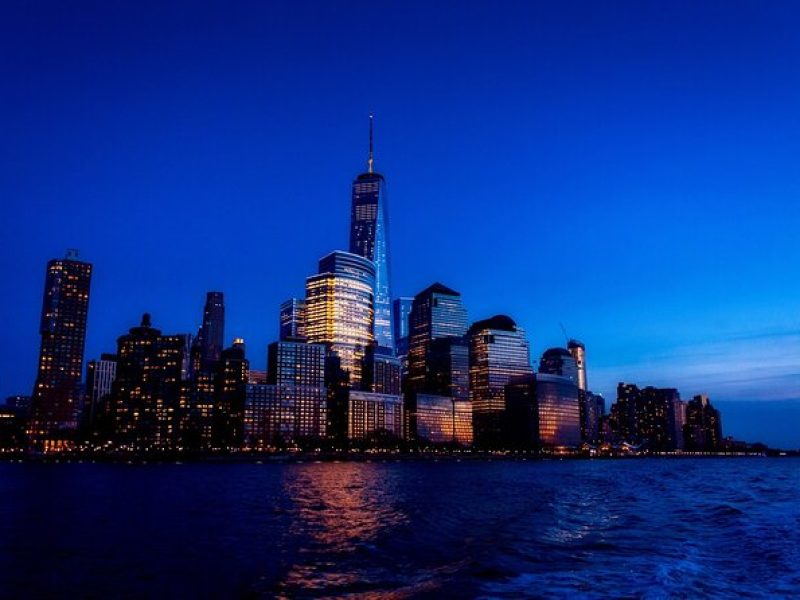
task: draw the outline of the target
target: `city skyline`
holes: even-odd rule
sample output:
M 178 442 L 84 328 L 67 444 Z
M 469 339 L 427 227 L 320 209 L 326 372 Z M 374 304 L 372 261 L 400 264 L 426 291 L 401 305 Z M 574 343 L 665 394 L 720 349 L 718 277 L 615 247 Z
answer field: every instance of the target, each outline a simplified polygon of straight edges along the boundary
M 228 158 L 207 193 L 174 177 L 209 179 L 203 157 L 175 136 L 200 126 L 194 119 L 166 135 L 170 151 L 181 157 L 175 175 L 167 175 L 157 160 L 171 160 L 168 152 L 142 162 L 147 183 L 131 181 L 138 174 L 119 171 L 95 153 L 79 163 L 66 157 L 65 130 L 43 164 L 7 179 L 6 196 L 32 198 L 11 202 L 13 230 L 33 230 L 31 237 L 6 229 L 4 239 L 18 251 L 4 253 L 3 266 L 19 284 L 4 298 L 6 310 L 18 316 L 10 326 L 11 347 L 4 350 L 3 396 L 29 393 L 35 374 L 35 330 L 41 290 L 41 265 L 67 247 L 78 247 L 95 269 L 85 360 L 114 351 L 114 340 L 148 311 L 165 333 L 189 333 L 197 330 L 197 308 L 208 290 L 224 292 L 228 316 L 226 347 L 234 337 L 245 337 L 253 365 L 265 364 L 267 343 L 278 339 L 276 314 L 281 301 L 302 294 L 304 278 L 327 251 L 347 247 L 348 185 L 363 160 L 365 113 L 374 108 L 378 116 L 381 170 L 391 183 L 393 296 L 410 296 L 437 280 L 460 290 L 471 321 L 508 313 L 527 333 L 532 355 L 566 343 L 557 323 L 586 343 L 591 388 L 604 394 L 609 406 L 618 381 L 677 387 L 687 399 L 706 391 L 727 417 L 734 400 L 754 411 L 768 408 L 751 401 L 783 403 L 788 415 L 799 395 L 800 335 L 797 331 L 797 283 L 781 281 L 782 269 L 762 266 L 780 255 L 796 256 L 778 236 L 755 233 L 749 261 L 733 246 L 749 229 L 732 221 L 754 215 L 743 205 L 727 206 L 729 217 L 716 220 L 718 204 L 712 197 L 728 190 L 697 176 L 685 188 L 673 182 L 670 193 L 651 194 L 653 188 L 662 189 L 674 168 L 698 169 L 707 163 L 698 155 L 677 155 L 688 148 L 672 139 L 674 153 L 636 182 L 624 178 L 589 189 L 590 177 L 568 186 L 536 162 L 543 158 L 545 142 L 527 145 L 521 139 L 547 122 L 528 121 L 514 129 L 469 140 L 476 127 L 467 114 L 426 116 L 421 109 L 400 110 L 383 96 L 336 114 L 321 110 L 315 119 L 289 112 L 289 125 L 302 128 L 307 155 L 287 155 L 258 177 L 252 170 L 278 152 L 261 134 L 228 136 L 219 127 L 207 140 L 226 140 L 241 162 Z M 283 211 L 281 198 L 311 164 L 318 170 L 314 192 L 323 192 L 310 211 Z M 524 161 L 516 154 L 485 161 L 483 171 L 472 173 L 457 160 L 480 156 L 479 146 L 491 140 L 528 149 Z M 84 115 L 80 130 L 99 148 L 104 143 L 93 128 L 125 107 L 146 111 L 148 104 L 132 98 L 97 118 Z M 429 159 L 451 153 L 448 186 L 442 188 L 435 178 L 443 173 L 421 160 L 402 160 L 416 149 Z M 742 430 L 749 418 L 736 426 L 725 420 L 726 434 L 781 445 L 799 445 Z M 598 156 L 607 140 L 568 132 L 566 138 L 582 140 Z M 21 144 L 21 156 L 39 156 L 43 141 L 37 137 Z M 573 200 L 580 190 L 593 199 L 574 207 L 551 196 L 562 191 Z M 771 207 L 788 223 L 796 208 L 777 198 Z M 47 81 L 16 89 L 25 97 L 34 97 L 49 85 Z M 729 155 L 715 170 L 728 173 L 746 158 Z M 598 236 L 589 225 L 604 209 L 612 213 L 598 223 L 610 231 Z M 291 216 L 303 219 L 293 227 L 294 242 L 279 230 Z M 586 245 L 584 263 L 578 269 L 570 244 Z M 763 229 L 783 230 L 774 217 L 758 214 Z M 700 215 L 700 232 L 685 232 L 683 222 Z M 118 141 L 139 139 L 126 127 L 114 130 Z M 785 176 L 780 185 L 787 200 L 797 182 Z M 539 179 L 525 194 L 512 194 L 514 187 Z M 498 212 L 494 196 L 501 192 L 510 203 Z M 252 146 L 265 152 L 245 158 L 237 154 Z M 285 198 L 290 204 L 311 198 L 310 192 Z M 556 146 L 563 170 L 568 166 L 564 147 Z M 613 228 L 622 207 L 633 214 Z M 68 165 L 81 167 L 65 179 L 58 177 Z M 36 115 L 35 107 L 22 111 L 22 124 Z M 134 151 L 123 146 L 114 146 L 115 158 Z M 179 99 L 183 91 L 165 89 L 166 97 Z M 250 186 L 243 190 L 235 181 L 244 174 Z M 691 119 L 675 118 L 685 133 Z M 66 95 L 74 101 L 86 91 L 78 89 Z M 34 182 L 39 168 L 51 177 Z M 559 235 L 543 231 L 549 220 Z M 626 200 L 614 208 L 615 191 Z M 633 150 L 644 139 L 627 139 Z M 262 116 L 259 127 L 276 126 Z M 737 263 L 737 277 L 724 263 Z M 438 133 L 432 138 L 421 133 L 428 128 Z M 66 165 L 54 166 L 57 157 L 66 158 Z M 637 252 L 622 252 L 638 241 Z M 748 275 L 753 285 L 740 290 Z M 537 269 L 520 278 L 533 263 Z

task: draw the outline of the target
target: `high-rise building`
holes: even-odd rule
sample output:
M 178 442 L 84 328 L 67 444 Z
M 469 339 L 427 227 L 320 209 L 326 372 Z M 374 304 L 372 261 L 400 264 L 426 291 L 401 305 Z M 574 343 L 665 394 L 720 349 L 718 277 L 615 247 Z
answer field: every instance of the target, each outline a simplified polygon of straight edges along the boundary
M 351 390 L 349 394 L 347 415 L 348 429 L 348 438 L 350 442 L 367 442 L 372 445 L 393 444 L 402 439 L 403 431 L 403 401 L 402 396 L 395 394 L 388 394 Z
M 579 390 L 579 396 L 581 404 L 581 433 L 583 441 L 593 445 L 600 443 L 601 439 L 601 423 L 605 413 L 605 399 L 600 395 L 587 391 Z
M 217 364 L 220 359 L 224 344 L 224 330 L 225 314 L 223 292 L 208 292 L 204 308 L 202 324 L 194 341 L 192 362 L 194 371 L 212 372 L 216 370 Z
M 379 346 L 394 350 L 390 283 L 388 225 L 388 211 L 386 193 L 386 182 L 382 175 L 374 171 L 373 148 L 373 116 L 370 115 L 369 153 L 366 172 L 357 176 L 352 185 L 352 198 L 349 252 L 366 258 L 374 263 L 374 337 Z
M 177 335 L 162 335 L 161 331 L 152 327 L 150 315 L 145 313 L 142 318 L 141 325 L 130 329 L 128 334 L 119 337 L 117 341 L 117 359 L 116 378 L 112 386 L 111 406 L 114 434 L 118 442 L 136 449 L 169 448 L 175 444 L 178 428 L 178 420 L 182 389 L 182 370 L 185 348 L 185 337 Z
M 581 420 L 579 396 L 579 390 L 575 382 L 567 377 L 539 373 L 535 375 L 539 423 L 539 441 L 542 448 L 578 448 L 581 444 Z
M 581 342 L 574 339 L 569 339 L 567 346 L 568 350 L 575 362 L 577 374 L 577 382 L 578 388 L 582 391 L 587 391 L 588 389 L 586 366 L 586 354 L 585 345 Z
M 506 408 L 505 395 L 505 387 L 513 377 L 533 373 L 530 364 L 529 347 L 523 329 L 518 327 L 510 317 L 503 315 L 496 316 L 473 323 L 468 332 L 469 346 L 470 381 L 469 392 L 473 410 L 473 424 L 475 432 L 475 444 L 480 447 L 487 448 L 501 447 Z
M 312 343 L 322 343 L 340 358 L 342 368 L 349 374 L 351 387 L 360 389 L 362 364 L 367 348 L 374 342 L 373 329 L 373 292 L 375 277 L 375 268 L 371 260 L 355 254 L 336 250 L 319 261 L 319 273 L 306 279 L 306 339 Z
M 304 300 L 296 298 L 290 298 L 282 303 L 280 307 L 279 340 L 300 340 L 305 339 L 306 304 Z
M 401 377 L 402 369 L 401 360 L 392 351 L 373 344 L 366 349 L 362 370 L 362 390 L 383 394 L 396 395 L 401 394 Z
M 233 341 L 232 346 L 222 351 L 218 363 L 218 372 L 216 386 L 217 399 L 215 405 L 215 415 L 216 437 L 221 447 L 226 448 L 238 448 L 242 446 L 244 439 L 244 428 L 246 393 L 249 377 L 249 362 L 245 356 L 245 341 L 239 338 Z
M 327 399 L 325 383 L 325 365 L 326 347 L 321 344 L 285 340 L 271 343 L 268 348 L 268 356 L 267 383 L 276 387 L 277 407 L 278 414 L 272 417 L 272 423 L 280 424 L 276 429 L 271 425 L 270 432 L 276 431 L 271 441 L 276 441 L 280 435 L 280 441 L 301 444 L 320 440 L 327 435 Z
M 100 359 L 91 360 L 87 363 L 86 384 L 86 402 L 84 406 L 84 421 L 90 425 L 95 422 L 99 411 L 103 411 L 109 399 L 116 374 L 117 358 L 114 354 L 102 353 Z
M 48 262 L 46 272 L 40 326 L 41 341 L 36 382 L 32 395 L 32 416 L 28 433 L 36 444 L 43 442 L 48 448 L 60 445 L 59 440 L 77 428 L 80 416 L 81 398 L 80 382 L 82 376 L 92 265 L 78 260 L 77 251 L 69 249 L 65 259 L 55 259 Z
M 707 395 L 696 395 L 686 405 L 686 423 L 684 431 L 684 441 L 687 450 L 696 451 L 718 451 L 723 443 L 720 412 L 711 404 Z
M 680 439 L 675 426 L 681 420 L 675 416 L 676 407 L 680 407 L 680 396 L 675 388 L 657 388 L 650 386 L 642 389 L 632 384 L 618 383 L 617 400 L 611 408 L 610 423 L 616 441 L 624 442 L 656 452 L 672 451 L 680 447 Z
M 409 344 L 409 318 L 413 303 L 413 297 L 398 297 L 393 302 L 393 319 L 394 337 L 396 354 L 400 357 L 407 356 Z
M 409 346 L 407 388 L 418 392 L 438 394 L 447 394 L 441 388 L 441 381 L 449 378 L 433 370 L 432 351 L 431 346 L 434 340 L 446 338 L 455 338 L 462 341 L 467 329 L 467 313 L 462 304 L 461 294 L 439 283 L 435 283 L 415 296 L 409 318 Z
M 554 375 L 567 378 L 580 387 L 579 382 L 579 367 L 572 353 L 566 349 L 557 347 L 548 349 L 543 353 L 539 363 L 539 367 L 538 372 L 543 374 Z

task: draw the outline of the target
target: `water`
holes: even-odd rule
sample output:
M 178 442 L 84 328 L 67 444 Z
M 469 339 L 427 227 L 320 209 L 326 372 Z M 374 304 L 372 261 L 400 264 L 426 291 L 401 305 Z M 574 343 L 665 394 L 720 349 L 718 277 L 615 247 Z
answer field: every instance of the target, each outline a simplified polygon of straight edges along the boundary
M 502 597 L 587 598 L 787 597 L 800 595 L 800 461 L 792 459 L 737 459 L 504 462 L 500 461 L 355 463 L 122 465 L 104 464 L 0 464 L 0 597 L 328 597 L 356 594 L 380 598 Z

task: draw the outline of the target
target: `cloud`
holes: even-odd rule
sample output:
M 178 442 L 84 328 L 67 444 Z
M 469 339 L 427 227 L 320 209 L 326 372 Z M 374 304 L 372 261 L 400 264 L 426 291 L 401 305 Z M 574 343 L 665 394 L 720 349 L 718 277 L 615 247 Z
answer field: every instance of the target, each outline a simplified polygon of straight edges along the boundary
M 592 386 L 608 393 L 615 389 L 617 381 L 678 388 L 684 397 L 704 392 L 719 400 L 775 400 L 800 399 L 800 331 L 735 334 L 727 339 L 674 348 L 668 351 L 643 355 L 636 360 L 625 363 L 598 367 L 590 371 Z

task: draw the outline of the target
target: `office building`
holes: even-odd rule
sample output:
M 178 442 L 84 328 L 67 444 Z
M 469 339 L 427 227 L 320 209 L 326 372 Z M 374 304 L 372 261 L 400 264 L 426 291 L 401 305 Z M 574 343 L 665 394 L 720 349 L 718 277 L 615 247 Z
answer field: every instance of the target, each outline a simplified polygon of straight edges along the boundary
M 476 447 L 495 448 L 501 447 L 506 406 L 505 399 L 505 387 L 513 377 L 533 373 L 530 364 L 529 347 L 524 332 L 509 316 L 497 315 L 488 319 L 475 322 L 470 328 L 467 335 L 469 342 L 469 396 L 472 404 L 474 434 Z
M 351 390 L 349 396 L 347 415 L 348 429 L 348 438 L 351 443 L 365 442 L 371 446 L 394 445 L 403 438 L 403 398 L 398 394 L 388 394 Z
M 538 372 L 543 374 L 554 375 L 567 378 L 580 387 L 579 384 L 579 368 L 577 362 L 572 353 L 566 349 L 557 347 L 548 349 L 543 353 L 540 360 Z
M 296 298 L 292 298 L 283 302 L 280 307 L 279 340 L 303 340 L 307 337 L 305 333 L 306 305 L 305 300 Z
M 467 330 L 467 313 L 462 304 L 461 294 L 439 283 L 435 283 L 415 296 L 409 318 L 409 347 L 407 389 L 424 393 L 442 393 L 441 380 L 446 379 L 459 378 L 459 373 L 447 376 L 432 370 L 431 347 L 434 340 L 445 338 L 456 338 L 461 341 Z
M 271 343 L 268 348 L 267 383 L 276 387 L 277 408 L 281 413 L 273 420 L 280 424 L 277 429 L 282 441 L 303 444 L 313 443 L 327 437 L 327 397 L 325 383 L 325 370 L 326 350 L 325 345 L 286 340 Z
M 586 354 L 585 345 L 581 342 L 574 339 L 570 339 L 567 344 L 567 348 L 570 354 L 573 358 L 575 362 L 578 388 L 582 391 L 588 391 L 588 387 L 586 367 Z
M 59 447 L 63 438 L 69 438 L 78 425 L 82 401 L 80 385 L 82 374 L 92 268 L 91 264 L 78 260 L 77 251 L 69 250 L 65 259 L 53 259 L 47 265 L 39 331 L 41 338 L 37 375 L 32 396 L 32 413 L 29 425 L 29 434 L 33 442 L 48 449 Z
M 309 277 L 306 282 L 306 337 L 309 342 L 323 344 L 340 358 L 342 368 L 349 374 L 351 387 L 360 389 L 362 364 L 367 348 L 374 342 L 373 329 L 373 291 L 376 269 L 371 261 L 358 255 L 336 250 L 319 261 L 319 274 Z
M 366 349 L 362 370 L 362 390 L 383 394 L 399 395 L 401 391 L 402 363 L 400 359 L 391 351 L 373 344 Z
M 413 392 L 406 394 L 406 405 L 408 413 L 406 417 L 406 428 L 408 432 L 409 441 L 421 447 L 438 445 L 457 446 L 469 446 L 473 444 L 472 407 L 470 401 L 446 396 Z
M 395 299 L 393 303 L 393 322 L 395 346 L 397 356 L 402 358 L 407 356 L 409 344 L 409 318 L 413 303 L 413 297 L 401 297 Z
M 221 357 L 224 341 L 224 332 L 225 314 L 223 292 L 208 292 L 204 308 L 202 324 L 196 340 L 196 344 L 199 350 L 199 363 L 195 363 L 201 371 L 213 371 Z
M 85 423 L 91 427 L 100 412 L 104 410 L 112 391 L 112 387 L 116 374 L 117 358 L 115 354 L 102 353 L 100 359 L 91 360 L 87 363 L 86 384 L 86 399 L 83 410 L 84 414 L 83 419 Z
M 374 170 L 373 143 L 373 118 L 370 114 L 369 145 L 369 153 L 367 163 L 367 171 L 357 176 L 352 185 L 351 223 L 350 228 L 350 252 L 365 258 L 374 263 L 373 295 L 374 299 L 374 339 L 380 347 L 394 350 L 394 342 L 390 284 L 388 218 L 388 211 L 385 178 Z

